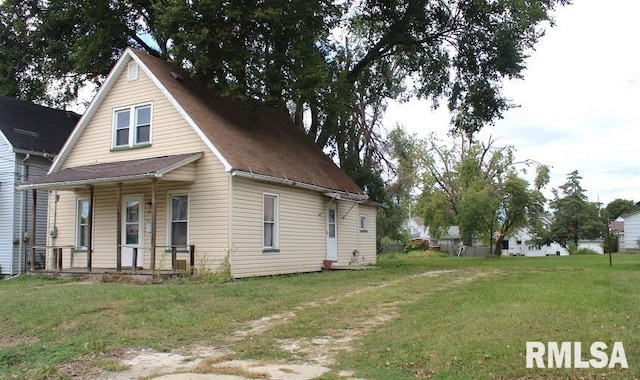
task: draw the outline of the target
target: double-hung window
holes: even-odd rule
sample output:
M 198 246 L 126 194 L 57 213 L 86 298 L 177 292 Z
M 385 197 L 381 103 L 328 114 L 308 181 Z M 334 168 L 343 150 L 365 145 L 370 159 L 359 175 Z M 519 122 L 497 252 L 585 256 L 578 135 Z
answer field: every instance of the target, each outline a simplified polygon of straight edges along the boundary
M 278 228 L 278 195 L 265 193 L 263 196 L 263 249 L 266 251 L 271 251 L 279 249 Z
M 151 143 L 151 104 L 145 104 L 118 109 L 114 111 L 113 130 L 113 148 L 143 146 Z
M 78 249 L 84 250 L 88 248 L 89 232 L 89 201 L 86 199 L 78 199 L 77 203 L 77 207 L 76 234 L 76 245 Z
M 170 220 L 169 221 L 170 237 L 169 246 L 186 246 L 188 242 L 188 194 L 184 193 L 178 193 L 169 195 Z
M 361 215 L 360 218 L 360 231 L 363 232 L 367 232 L 368 230 L 368 220 L 366 215 Z

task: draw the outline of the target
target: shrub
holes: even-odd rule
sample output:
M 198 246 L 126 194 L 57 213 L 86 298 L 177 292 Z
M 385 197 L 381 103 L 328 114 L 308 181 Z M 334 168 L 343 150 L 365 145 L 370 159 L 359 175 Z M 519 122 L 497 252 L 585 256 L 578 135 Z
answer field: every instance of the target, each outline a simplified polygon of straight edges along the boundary
M 404 248 L 404 252 L 406 253 L 412 251 L 424 251 L 428 250 L 428 242 L 421 239 L 414 239 L 405 244 Z
M 596 255 L 599 253 L 589 248 L 578 248 L 576 244 L 572 242 L 567 246 L 570 255 Z
M 430 250 L 417 250 L 415 251 L 410 251 L 407 253 L 407 257 L 418 257 L 422 258 L 427 257 L 449 257 L 449 254 L 446 252 Z

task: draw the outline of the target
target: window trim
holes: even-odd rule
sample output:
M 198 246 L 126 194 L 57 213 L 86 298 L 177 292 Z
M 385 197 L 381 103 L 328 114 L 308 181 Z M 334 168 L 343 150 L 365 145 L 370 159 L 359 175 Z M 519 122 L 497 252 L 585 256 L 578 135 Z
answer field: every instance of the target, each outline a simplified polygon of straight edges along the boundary
M 360 232 L 368 232 L 368 215 L 360 215 Z M 363 220 L 364 222 L 364 228 L 363 225 Z
M 86 202 L 90 208 L 91 205 L 88 197 L 76 197 L 75 207 L 76 211 L 75 216 L 75 246 L 74 250 L 77 252 L 84 252 L 88 251 L 88 246 L 81 245 L 81 233 L 80 229 L 83 225 L 80 223 L 81 215 L 81 203 Z M 88 230 L 88 221 L 86 225 Z M 86 218 L 88 219 L 88 214 Z
M 111 149 L 112 151 L 146 147 L 152 145 L 153 131 L 153 102 L 149 101 L 116 108 L 112 109 L 112 138 Z M 136 141 L 138 125 L 136 125 L 138 115 L 136 111 L 138 109 L 145 108 L 148 107 L 150 112 L 149 119 L 149 137 L 148 141 L 142 142 L 138 142 Z M 117 145 L 117 113 L 123 111 L 129 111 L 128 138 L 127 144 Z
M 272 252 L 270 253 L 275 253 L 279 252 L 280 246 L 280 240 L 279 236 L 280 228 L 279 221 L 280 203 L 279 194 L 275 193 L 267 192 L 263 192 L 262 197 L 262 219 L 261 223 L 262 227 L 262 243 L 263 253 Z M 273 242 L 272 246 L 265 246 L 265 224 L 267 223 L 265 220 L 265 201 L 266 197 L 274 197 L 274 208 L 273 213 L 274 215 L 273 228 L 272 232 L 273 234 L 272 238 Z
M 167 251 L 171 251 L 172 241 L 172 222 L 173 224 L 172 215 L 172 199 L 174 196 L 187 195 L 187 229 L 186 246 L 190 245 L 190 229 L 191 221 L 190 223 L 191 213 L 190 209 L 191 205 L 191 197 L 189 191 L 183 190 L 172 190 L 167 192 L 167 207 L 166 209 L 167 213 L 166 238 L 166 243 Z

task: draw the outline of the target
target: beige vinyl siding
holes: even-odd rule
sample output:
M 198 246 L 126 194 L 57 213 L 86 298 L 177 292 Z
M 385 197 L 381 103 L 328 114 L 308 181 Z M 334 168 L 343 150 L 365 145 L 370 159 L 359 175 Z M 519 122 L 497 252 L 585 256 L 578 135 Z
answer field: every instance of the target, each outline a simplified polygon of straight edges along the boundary
M 201 151 L 208 149 L 205 144 L 148 76 L 140 69 L 138 80 L 128 81 L 126 69 L 124 70 L 100 105 L 82 133 L 69 155 L 62 164 L 62 168 L 99 163 Z M 138 148 L 112 150 L 113 111 L 124 106 L 138 105 L 152 103 L 151 136 L 151 146 Z
M 169 194 L 173 192 L 186 192 L 189 196 L 189 244 L 195 245 L 196 255 L 196 268 L 200 270 L 217 270 L 226 257 L 228 249 L 228 216 L 226 182 L 213 183 L 197 182 L 192 183 L 159 181 L 157 186 L 156 269 L 171 269 L 170 253 L 164 249 L 168 244 L 167 234 L 169 219 L 167 214 Z M 116 197 L 117 191 L 115 184 L 95 187 L 94 194 L 93 256 L 92 261 L 93 268 L 116 268 L 117 230 L 117 201 Z M 59 200 L 56 211 L 57 238 L 50 244 L 60 246 L 76 246 L 76 237 L 77 199 L 88 198 L 88 189 L 59 192 Z M 151 183 L 123 184 L 123 196 L 132 195 L 142 195 L 144 199 L 143 229 L 144 233 L 144 251 L 143 268 L 149 268 L 151 256 L 151 234 L 147 227 L 151 222 Z M 86 267 L 86 253 L 77 251 L 74 255 L 74 266 Z M 65 267 L 69 262 L 69 250 L 65 249 L 63 258 Z M 187 253 L 179 253 L 178 259 L 188 259 Z M 50 226 L 53 222 L 53 208 L 50 208 Z M 123 262 L 123 267 L 131 264 Z
M 329 198 L 316 192 L 285 186 L 280 186 L 268 183 L 233 177 L 233 243 L 231 259 L 232 275 L 237 278 L 253 276 L 316 271 L 320 270 L 326 254 L 326 208 Z M 279 205 L 279 252 L 263 252 L 263 193 L 277 194 Z
M 359 226 L 358 205 L 351 202 L 341 201 L 337 201 L 338 209 L 337 213 L 338 231 L 338 260 L 336 264 L 342 266 L 348 266 L 352 256 L 352 252 L 358 248 Z
M 358 232 L 358 237 L 357 246 L 360 254 L 364 256 L 364 262 L 367 264 L 375 264 L 377 251 L 376 248 L 376 217 L 377 211 L 375 207 L 361 204 L 358 207 L 358 218 L 357 222 Z M 367 231 L 360 231 L 360 216 L 366 216 L 368 226 Z
M 64 246 L 63 253 L 63 267 L 68 267 L 70 264 L 71 247 L 75 247 L 76 203 L 79 195 L 72 191 L 51 191 L 49 194 L 48 223 L 49 229 L 56 228 L 56 236 L 48 235 L 48 246 Z M 74 266 L 86 266 L 86 256 L 83 255 L 79 262 L 74 261 Z M 46 263 L 50 264 L 51 260 L 49 258 Z M 75 255 L 74 260 L 80 256 Z
M 125 69 L 91 119 L 67 158 L 62 164 L 62 168 L 106 162 L 110 162 L 194 152 L 205 152 L 200 160 L 168 174 L 166 178 L 158 180 L 157 195 L 157 225 L 156 246 L 164 246 L 169 243 L 166 235 L 168 219 L 167 212 L 168 192 L 176 190 L 189 192 L 189 244 L 195 245 L 197 270 L 217 270 L 226 257 L 229 249 L 229 194 L 230 174 L 225 171 L 223 165 L 145 73 L 141 69 L 137 80 L 128 81 Z M 94 268 L 116 268 L 116 184 L 98 185 L 95 189 L 94 227 L 94 252 L 92 262 Z M 112 124 L 113 110 L 125 106 L 144 104 L 152 102 L 152 129 L 151 146 L 131 149 L 112 150 Z M 56 223 L 59 237 L 52 241 L 55 245 L 75 245 L 76 215 L 76 200 L 80 196 L 89 194 L 85 188 L 77 191 L 61 191 L 57 209 Z M 143 194 L 145 203 L 151 200 L 151 181 L 133 184 L 123 183 L 123 194 Z M 144 268 L 150 266 L 150 232 L 146 232 L 146 223 L 150 223 L 151 214 L 150 206 L 145 206 L 145 239 Z M 157 248 L 156 267 L 170 268 L 170 256 L 161 257 L 165 250 Z M 86 254 L 77 253 L 73 261 L 80 266 L 86 266 Z M 65 250 L 65 267 L 68 262 L 68 250 Z M 49 220 L 51 226 L 54 219 L 51 214 Z

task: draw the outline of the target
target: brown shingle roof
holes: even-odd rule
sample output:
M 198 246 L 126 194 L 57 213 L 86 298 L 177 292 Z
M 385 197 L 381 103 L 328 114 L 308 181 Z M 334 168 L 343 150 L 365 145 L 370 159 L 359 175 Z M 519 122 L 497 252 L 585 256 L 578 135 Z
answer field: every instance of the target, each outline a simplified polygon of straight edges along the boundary
M 362 190 L 340 169 L 292 121 L 285 113 L 262 106 L 232 100 L 218 96 L 210 90 L 191 81 L 187 73 L 164 61 L 136 50 L 129 50 L 137 56 L 187 113 L 226 160 L 234 170 L 303 183 L 323 188 L 354 194 L 363 194 Z
M 59 188 L 69 186 L 78 186 L 92 184 L 99 182 L 103 183 L 108 182 L 116 182 L 127 180 L 160 177 L 164 174 L 192 162 L 202 157 L 202 152 L 184 154 L 158 157 L 89 165 L 67 168 L 48 175 L 32 179 L 27 183 L 23 184 L 20 188 L 29 188 L 33 187 L 44 188 Z

